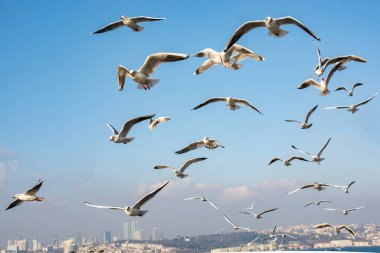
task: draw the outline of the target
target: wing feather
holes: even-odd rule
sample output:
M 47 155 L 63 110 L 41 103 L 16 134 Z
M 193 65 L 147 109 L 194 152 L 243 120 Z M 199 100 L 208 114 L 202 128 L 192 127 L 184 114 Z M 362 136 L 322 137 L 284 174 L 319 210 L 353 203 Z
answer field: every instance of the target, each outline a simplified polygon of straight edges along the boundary
M 149 193 L 139 200 L 137 203 L 133 205 L 133 208 L 139 208 L 151 199 L 167 185 L 170 181 L 169 179 L 167 182 L 166 182 L 161 186 L 155 190 Z
M 154 114 L 150 114 L 152 115 L 147 115 L 139 117 L 133 118 L 125 122 L 123 126 L 121 131 L 120 132 L 119 136 L 124 137 L 126 137 L 128 133 L 134 125 L 142 121 L 150 119 L 154 117 L 156 115 Z
M 149 77 L 161 63 L 172 62 L 183 60 L 188 58 L 189 56 L 185 54 L 173 53 L 157 53 L 149 55 L 146 59 L 146 60 L 142 66 L 138 71 L 139 72 Z

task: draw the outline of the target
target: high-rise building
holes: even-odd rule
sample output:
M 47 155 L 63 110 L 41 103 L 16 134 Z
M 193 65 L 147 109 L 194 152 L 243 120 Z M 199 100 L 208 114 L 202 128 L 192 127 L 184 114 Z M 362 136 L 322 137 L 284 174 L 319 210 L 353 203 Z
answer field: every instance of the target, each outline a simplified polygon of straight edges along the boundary
M 135 240 L 141 240 L 139 241 L 144 240 L 145 240 L 145 234 L 144 230 L 139 230 L 135 232 Z
M 76 242 L 73 240 L 71 239 L 69 239 L 62 242 L 63 249 L 63 253 L 68 253 L 75 252 L 77 249 Z
M 125 222 L 124 225 L 124 239 L 127 240 L 135 240 L 135 232 L 138 231 L 138 221 L 133 221 L 131 222 Z
M 106 243 L 111 243 L 111 237 L 112 239 L 111 235 L 111 231 L 109 230 L 105 230 L 103 233 L 103 242 Z
M 25 239 L 21 239 L 23 240 L 18 240 L 17 243 L 18 251 L 25 251 L 25 253 L 28 249 L 28 241 Z
M 151 237 L 153 241 L 157 241 L 162 240 L 162 234 L 158 228 L 153 228 L 152 231 L 152 237 Z
M 32 242 L 32 251 L 35 252 L 41 250 L 41 243 L 40 243 L 35 239 L 33 239 Z
M 76 236 L 76 244 L 79 246 L 83 245 L 82 244 L 82 234 L 81 233 L 77 233 Z

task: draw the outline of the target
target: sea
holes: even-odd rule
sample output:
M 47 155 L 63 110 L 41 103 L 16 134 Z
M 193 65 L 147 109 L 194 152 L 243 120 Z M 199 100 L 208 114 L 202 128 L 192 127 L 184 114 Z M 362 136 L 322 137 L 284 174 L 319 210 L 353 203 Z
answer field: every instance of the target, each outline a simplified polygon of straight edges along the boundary
M 362 246 L 360 247 L 344 247 L 339 250 L 339 248 L 328 248 L 312 249 L 308 249 L 308 251 L 332 251 L 349 252 L 378 252 L 380 253 L 380 246 Z

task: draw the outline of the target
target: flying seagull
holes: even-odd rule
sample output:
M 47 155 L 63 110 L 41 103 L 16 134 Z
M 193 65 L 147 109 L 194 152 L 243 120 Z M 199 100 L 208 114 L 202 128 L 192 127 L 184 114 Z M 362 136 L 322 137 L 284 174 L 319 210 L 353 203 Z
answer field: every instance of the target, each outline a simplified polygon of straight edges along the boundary
M 324 200 L 320 200 L 322 201 L 311 202 L 305 205 L 305 207 L 315 204 L 316 205 L 320 205 L 322 203 L 332 203 L 330 201 Z
M 345 215 L 347 215 L 352 211 L 358 210 L 363 208 L 366 206 L 362 206 L 360 207 L 348 209 L 337 209 L 323 208 L 324 210 L 331 211 L 338 211 Z
M 329 143 L 331 139 L 331 136 L 328 140 L 316 155 L 313 155 L 307 152 L 301 150 L 297 148 L 293 145 L 292 144 L 292 148 L 298 151 L 311 157 L 312 158 L 311 162 L 315 162 L 319 164 L 320 164 L 320 162 L 324 160 L 324 159 L 326 159 L 321 157 L 322 153 Z
M 106 32 L 114 30 L 124 26 L 126 26 L 132 29 L 133 31 L 138 32 L 143 31 L 144 27 L 138 25 L 138 23 L 152 21 L 158 21 L 167 19 L 165 18 L 158 18 L 141 16 L 137 17 L 133 17 L 129 18 L 125 16 L 121 16 L 121 20 L 112 23 L 107 25 L 104 27 L 90 34 L 97 34 Z
M 322 75 L 323 71 L 322 69 L 324 64 L 329 60 L 331 59 L 329 58 L 322 58 L 321 56 L 320 49 L 316 46 L 317 51 L 318 63 L 314 70 L 315 70 L 315 72 L 318 76 Z
M 148 56 L 145 61 L 143 65 L 141 66 L 139 70 L 130 70 L 120 64 L 117 68 L 118 82 L 118 89 L 123 90 L 124 85 L 126 77 L 128 76 L 134 81 L 139 84 L 137 88 L 142 89 L 148 90 L 158 83 L 160 79 L 154 79 L 150 77 L 158 66 L 162 63 L 180 61 L 188 58 L 189 56 L 185 54 L 173 53 L 155 53 Z
M 247 100 L 243 99 L 229 97 L 223 98 L 225 97 L 214 97 L 216 98 L 211 98 L 193 108 L 192 110 L 196 110 L 202 107 L 211 103 L 218 102 L 224 102 L 228 103 L 226 104 L 230 110 L 234 111 L 240 108 L 242 107 L 236 104 L 242 104 L 247 106 L 251 108 L 261 114 L 262 114 L 259 110 L 250 103 Z
M 170 169 L 174 172 L 177 177 L 182 178 L 189 176 L 186 174 L 184 174 L 184 172 L 191 164 L 202 161 L 208 159 L 204 157 L 200 157 L 202 158 L 196 158 L 186 161 L 186 163 L 182 165 L 182 167 L 178 170 L 171 167 L 167 165 L 158 165 L 153 168 L 156 169 Z
M 201 196 L 202 197 L 193 197 L 183 199 L 185 200 L 201 200 L 201 201 L 209 203 L 211 206 L 218 210 L 219 210 L 219 207 L 214 204 L 205 197 Z
M 240 69 L 243 65 L 237 63 L 247 58 L 250 58 L 259 61 L 266 61 L 263 57 L 250 50 L 249 49 L 237 44 L 232 45 L 226 52 L 222 51 L 223 52 L 217 52 L 211 48 L 207 48 L 193 55 L 195 57 L 205 57 L 209 59 L 202 63 L 194 73 L 194 75 L 198 75 L 212 67 L 216 65 L 221 65 L 232 70 L 236 70 Z
M 312 188 L 318 191 L 321 191 L 325 189 L 325 187 L 332 186 L 332 185 L 322 183 L 314 182 L 316 183 L 305 185 L 286 194 L 289 195 L 290 195 L 302 189 L 311 188 Z
M 353 114 L 359 110 L 360 109 L 356 108 L 367 103 L 373 99 L 373 98 L 377 96 L 378 93 L 375 94 L 375 95 L 368 99 L 357 104 L 355 104 L 348 106 L 343 106 L 329 107 L 325 107 L 322 109 L 348 109 L 346 110 L 353 113 L 351 114 Z
M 321 68 L 317 69 L 315 73 L 319 76 L 321 76 L 329 65 L 334 64 L 338 64 L 336 63 L 342 62 L 342 64 L 339 68 L 339 70 L 343 70 L 347 67 L 343 65 L 350 61 L 353 61 L 366 63 L 367 61 L 364 59 L 358 56 L 352 55 L 347 55 L 345 56 L 341 56 L 333 58 L 327 58 L 328 60 L 323 63 Z
M 356 236 L 356 235 L 349 227 L 345 225 L 337 226 L 335 227 L 327 223 L 324 223 L 317 225 L 313 228 L 318 229 L 328 227 L 334 228 L 337 234 L 339 234 L 343 228 L 344 229 L 348 231 L 348 232 L 354 236 Z
M 253 230 L 250 228 L 241 227 L 237 225 L 236 225 L 229 220 L 229 218 L 225 215 L 223 215 L 225 220 L 231 225 L 232 225 L 233 229 L 236 230 L 240 230 L 238 229 L 242 230 L 251 231 Z
M 39 180 L 36 185 L 31 188 L 24 193 L 18 194 L 17 194 L 12 198 L 15 199 L 5 210 L 5 211 L 15 207 L 21 204 L 25 201 L 43 201 L 44 199 L 43 197 L 39 197 L 35 195 L 39 190 L 42 185 L 43 181 Z
M 290 16 L 279 18 L 274 18 L 267 16 L 265 20 L 250 21 L 245 23 L 238 28 L 231 37 L 229 41 L 226 46 L 224 51 L 226 51 L 242 37 L 243 35 L 256 28 L 265 27 L 269 30 L 268 35 L 275 37 L 282 37 L 288 34 L 288 32 L 280 28 L 280 26 L 285 25 L 291 24 L 296 25 L 318 41 L 321 39 L 316 35 L 298 20 Z
M 308 160 L 302 157 L 296 156 L 294 156 L 290 158 L 285 160 L 280 158 L 276 157 L 271 160 L 268 165 L 270 165 L 275 162 L 278 161 L 283 161 L 283 164 L 286 166 L 290 166 L 291 164 L 290 162 L 297 159 L 300 160 L 304 161 L 309 162 Z
M 186 147 L 180 150 L 175 152 L 177 154 L 182 154 L 201 147 L 205 147 L 209 149 L 210 150 L 212 150 L 218 147 L 224 148 L 218 141 L 214 139 L 209 139 L 207 136 L 202 139 L 203 140 L 197 141 L 192 143 Z
M 111 125 L 107 123 L 107 125 L 111 130 L 113 135 L 109 137 L 110 142 L 118 143 L 122 143 L 126 144 L 134 140 L 135 137 L 127 137 L 128 132 L 129 132 L 134 125 L 142 121 L 153 118 L 156 115 L 155 114 L 149 115 L 133 118 L 125 122 L 120 132 L 120 133 Z
M 155 119 L 152 119 L 151 117 L 149 125 L 149 129 L 153 129 L 157 127 L 158 124 L 166 122 L 170 120 L 170 117 L 159 117 Z
M 353 92 L 356 87 L 363 85 L 363 83 L 357 83 L 352 86 L 351 90 L 346 89 L 348 88 L 343 87 L 339 87 L 336 89 L 335 90 L 335 91 L 344 90 L 348 93 L 348 96 L 353 96 Z
M 348 191 L 351 186 L 356 182 L 354 181 L 353 181 L 346 186 L 342 186 L 332 185 L 329 186 L 333 187 L 338 188 L 342 190 L 343 190 L 344 193 L 349 193 L 349 191 Z
M 143 216 L 149 211 L 145 210 L 140 210 L 140 209 L 144 204 L 150 200 L 168 184 L 171 181 L 169 180 L 166 182 L 161 186 L 155 190 L 149 193 L 139 200 L 138 202 L 131 206 L 121 207 L 108 206 L 104 206 L 94 205 L 87 202 L 85 202 L 86 205 L 92 207 L 97 208 L 101 208 L 124 211 L 128 216 L 138 216 L 142 217 Z
M 255 198 L 252 202 L 250 207 L 249 208 L 245 208 L 242 210 L 253 210 L 254 202 L 255 204 Z
M 276 234 L 275 233 L 277 228 L 276 224 L 274 228 L 271 233 L 272 234 L 270 234 L 266 237 L 261 240 L 266 240 L 272 238 L 276 238 Z
M 263 214 L 277 210 L 279 208 L 273 208 L 275 209 L 270 209 L 257 214 L 252 212 L 245 211 L 241 211 L 240 213 L 254 215 L 256 219 L 261 219 Z
M 258 235 L 255 239 L 249 242 L 242 245 L 239 250 L 240 251 L 245 247 L 251 246 L 251 245 L 259 239 L 259 237 Z
M 333 74 L 342 66 L 343 62 L 341 61 L 332 68 L 328 74 L 327 79 L 322 78 L 320 82 L 318 82 L 313 79 L 308 79 L 301 83 L 297 89 L 303 89 L 312 86 L 320 90 L 321 91 L 320 95 L 323 96 L 330 94 L 330 90 L 328 89 L 328 85 Z
M 299 124 L 300 124 L 302 130 L 303 129 L 308 129 L 312 126 L 312 122 L 311 124 L 308 124 L 309 117 L 310 117 L 313 112 L 317 109 L 318 105 L 317 105 L 314 107 L 308 112 L 306 117 L 304 121 L 302 122 L 300 122 L 296 120 L 286 120 L 284 121 L 291 122 L 295 122 Z

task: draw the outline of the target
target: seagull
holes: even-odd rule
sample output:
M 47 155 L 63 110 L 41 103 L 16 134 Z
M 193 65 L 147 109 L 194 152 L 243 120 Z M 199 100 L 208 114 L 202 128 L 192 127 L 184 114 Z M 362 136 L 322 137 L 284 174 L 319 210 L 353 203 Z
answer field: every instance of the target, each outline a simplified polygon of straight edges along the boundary
M 320 51 L 318 47 L 316 47 L 317 50 L 318 62 L 317 66 L 315 68 L 315 73 L 319 76 L 320 76 L 324 73 L 325 69 L 323 68 L 326 63 L 330 60 L 332 59 L 330 58 L 321 58 L 321 56 Z M 340 71 L 346 69 L 346 66 L 342 65 L 337 69 Z M 340 61 L 335 61 L 338 62 Z
M 330 90 L 328 89 L 328 85 L 330 80 L 333 75 L 338 69 L 342 67 L 343 62 L 341 61 L 332 68 L 328 74 L 327 79 L 322 78 L 320 82 L 318 82 L 313 79 L 308 79 L 301 83 L 297 89 L 303 89 L 312 86 L 320 90 L 321 91 L 320 95 L 323 96 L 330 94 Z
M 229 41 L 226 46 L 224 51 L 226 51 L 242 37 L 243 35 L 256 28 L 265 27 L 269 30 L 268 35 L 275 37 L 282 37 L 288 34 L 288 32 L 280 28 L 280 26 L 285 25 L 291 24 L 296 25 L 318 41 L 321 39 L 317 36 L 310 30 L 299 21 L 296 19 L 290 16 L 279 18 L 274 18 L 267 16 L 265 20 L 250 21 L 245 23 L 238 28 L 231 37 Z
M 276 234 L 275 233 L 277 227 L 276 224 L 270 235 L 262 239 L 262 240 L 266 240 L 272 238 L 276 238 Z
M 210 150 L 212 150 L 218 147 L 225 148 L 225 147 L 221 145 L 218 141 L 214 139 L 209 139 L 207 136 L 202 139 L 203 140 L 197 141 L 192 143 L 186 147 L 180 150 L 175 152 L 177 154 L 182 154 L 201 147 L 205 147 L 209 149 Z
M 183 240 L 187 242 L 190 241 L 190 237 L 186 237 L 178 234 L 176 234 L 177 238 L 181 240 L 183 239 Z
M 243 230 L 245 230 L 250 232 L 253 230 L 250 228 L 241 227 L 237 225 L 236 225 L 230 221 L 226 215 L 223 215 L 225 220 L 230 224 L 231 224 L 234 230 L 240 230 L 238 229 Z
M 253 210 L 254 202 L 255 204 L 255 198 L 252 202 L 251 206 L 249 208 L 245 208 L 242 210 Z
M 348 191 L 351 186 L 351 185 L 355 183 L 355 181 L 351 181 L 353 182 L 349 183 L 349 185 L 345 186 L 329 185 L 332 187 L 339 188 L 345 192 L 343 193 L 349 193 L 349 191 Z
M 198 199 L 204 202 L 207 202 L 208 203 L 213 207 L 218 210 L 219 210 L 219 207 L 214 204 L 206 198 L 202 196 L 200 197 L 193 197 L 183 199 L 185 200 L 194 200 Z
M 216 65 L 221 65 L 232 70 L 236 70 L 241 69 L 242 65 L 237 63 L 247 58 L 251 58 L 258 61 L 265 61 L 265 58 L 246 48 L 237 44 L 232 45 L 226 52 L 222 51 L 223 52 L 217 52 L 211 48 L 207 48 L 193 55 L 195 57 L 205 57 L 209 59 L 202 63 L 194 73 L 194 75 L 198 75 L 212 67 Z
M 349 213 L 349 212 L 361 209 L 365 207 L 366 206 L 363 206 L 355 208 L 344 210 L 346 209 L 340 210 L 342 209 L 337 209 L 323 208 L 324 210 L 331 211 L 338 211 L 345 215 L 348 215 Z
M 318 191 L 321 191 L 325 189 L 325 187 L 329 186 L 333 186 L 332 185 L 321 183 L 315 182 L 315 183 L 307 185 L 305 185 L 286 194 L 289 195 L 290 195 L 302 189 L 311 188 L 312 188 Z
M 110 142 L 118 143 L 122 143 L 126 144 L 134 140 L 135 137 L 132 137 L 128 138 L 127 135 L 128 133 L 134 125 L 142 121 L 153 118 L 156 114 L 149 115 L 133 118 L 125 122 L 120 132 L 120 133 L 111 125 L 107 123 L 107 125 L 111 130 L 113 135 L 109 137 Z
M 242 247 L 250 246 L 256 241 L 260 238 L 259 237 L 258 235 L 255 239 L 249 242 L 242 245 L 239 250 L 240 251 L 244 248 Z
M 354 236 L 356 236 L 356 235 L 349 227 L 345 225 L 337 226 L 335 227 L 327 223 L 324 223 L 317 225 L 313 228 L 318 229 L 328 227 L 335 228 L 335 229 L 337 233 L 338 235 L 342 229 L 345 229 Z
M 317 155 L 313 155 L 307 152 L 301 150 L 297 148 L 293 145 L 292 144 L 292 148 L 298 151 L 311 157 L 312 158 L 311 162 L 315 162 L 319 164 L 320 164 L 320 162 L 324 160 L 324 159 L 326 159 L 321 157 L 322 153 L 329 143 L 331 139 L 331 136 L 318 153 Z
M 85 202 L 86 205 L 92 207 L 97 208 L 101 208 L 124 211 L 128 216 L 138 216 L 142 217 L 143 216 L 149 211 L 145 210 L 140 210 L 140 209 L 144 204 L 150 200 L 168 184 L 171 181 L 169 180 L 166 182 L 161 186 L 155 190 L 149 193 L 139 200 L 138 202 L 131 206 L 121 207 L 108 206 L 104 206 L 94 205 L 87 202 Z
M 273 209 L 267 210 L 257 214 L 255 213 L 250 212 L 246 211 L 242 211 L 239 213 L 254 215 L 256 219 L 261 219 L 263 214 L 277 210 L 279 208 L 275 208 Z
M 320 205 L 322 203 L 332 203 L 330 201 L 324 200 L 320 200 L 322 201 L 311 202 L 305 205 L 305 207 L 315 204 L 316 205 Z
M 349 109 L 346 111 L 352 112 L 352 114 L 353 114 L 360 109 L 356 108 L 367 103 L 370 101 L 375 97 L 376 97 L 378 93 L 375 94 L 375 95 L 368 99 L 357 104 L 355 104 L 348 106 L 343 106 L 329 107 L 325 107 L 322 109 Z
M 29 189 L 24 193 L 20 194 L 17 194 L 12 198 L 15 199 L 5 210 L 5 211 L 15 207 L 21 204 L 25 201 L 43 201 L 44 199 L 43 197 L 39 197 L 35 195 L 39 190 L 42 185 L 43 181 L 39 180 L 36 185 Z
M 155 119 L 152 119 L 151 117 L 149 125 L 149 129 L 153 129 L 156 128 L 156 127 L 158 124 L 166 122 L 170 120 L 172 118 L 168 117 L 159 117 Z
M 286 166 L 290 166 L 291 164 L 290 162 L 296 159 L 304 161 L 309 162 L 308 160 L 302 157 L 296 156 L 294 156 L 286 160 L 276 157 L 271 160 L 268 165 L 270 165 L 275 162 L 278 161 L 283 161 L 283 164 Z
M 160 79 L 149 78 L 155 70 L 161 63 L 172 62 L 183 60 L 188 58 L 189 56 L 185 54 L 171 53 L 155 53 L 148 56 L 145 61 L 143 65 L 141 66 L 139 70 L 130 70 L 120 64 L 117 68 L 118 82 L 118 88 L 121 92 L 123 89 L 126 77 L 129 76 L 134 81 L 139 84 L 137 88 L 142 89 L 148 90 L 158 83 Z
M 346 89 L 348 88 L 343 87 L 339 87 L 336 89 L 335 90 L 335 91 L 344 90 L 348 93 L 348 96 L 353 96 L 353 92 L 356 87 L 363 85 L 363 83 L 357 83 L 352 86 L 351 90 Z
M 129 18 L 125 16 L 121 16 L 121 20 L 112 23 L 107 25 L 99 30 L 96 31 L 90 34 L 97 34 L 106 32 L 114 30 L 124 26 L 126 26 L 132 29 L 133 31 L 138 32 L 142 31 L 145 28 L 137 24 L 141 22 L 156 21 L 164 20 L 167 18 L 158 18 L 141 16 L 137 17 L 133 17 Z
M 193 108 L 192 110 L 196 110 L 202 107 L 211 103 L 218 102 L 226 102 L 229 109 L 233 111 L 234 111 L 241 108 L 241 106 L 237 105 L 237 103 L 245 105 L 251 108 L 261 114 L 263 114 L 261 112 L 250 103 L 247 100 L 243 99 L 229 97 L 223 98 L 225 97 L 214 97 L 216 98 L 211 98 Z
M 191 164 L 208 159 L 204 157 L 200 157 L 202 158 L 196 158 L 186 161 L 186 163 L 182 165 L 182 167 L 178 170 L 175 169 L 169 166 L 165 165 L 158 165 L 153 168 L 156 169 L 163 169 L 167 168 L 172 170 L 175 174 L 177 177 L 182 178 L 189 176 L 186 174 L 184 174 L 184 172 Z
M 302 130 L 303 129 L 308 129 L 312 126 L 312 122 L 311 124 L 308 124 L 309 117 L 310 117 L 313 112 L 317 109 L 318 105 L 317 105 L 314 107 L 308 112 L 306 117 L 304 121 L 302 122 L 300 122 L 296 120 L 286 120 L 284 121 L 291 122 L 295 122 L 299 124 L 300 124 Z
M 364 59 L 358 56 L 352 55 L 348 55 L 346 56 L 341 56 L 333 58 L 325 58 L 329 60 L 326 61 L 321 65 L 322 67 L 316 70 L 315 73 L 319 76 L 321 76 L 329 65 L 333 64 L 337 64 L 340 62 L 342 62 L 342 64 L 339 68 L 339 70 L 343 70 L 347 67 L 343 66 L 343 65 L 350 61 L 353 61 L 366 63 L 367 61 Z

